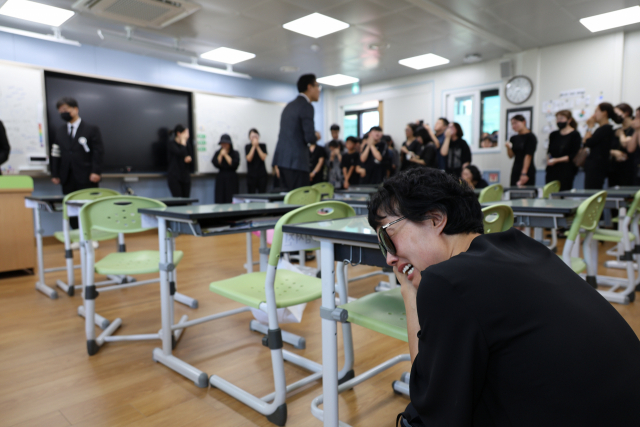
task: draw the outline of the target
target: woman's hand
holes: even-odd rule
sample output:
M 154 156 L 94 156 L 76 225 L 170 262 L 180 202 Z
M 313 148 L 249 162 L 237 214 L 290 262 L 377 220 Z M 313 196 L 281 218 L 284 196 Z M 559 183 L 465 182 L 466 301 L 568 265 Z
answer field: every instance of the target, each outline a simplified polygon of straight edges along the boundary
M 596 124 L 596 120 L 595 115 L 592 115 L 586 122 L 586 123 L 589 128 L 594 128 L 592 127 Z
M 519 180 L 516 185 L 519 186 L 517 187 L 523 186 L 529 181 L 529 177 L 526 175 L 521 175 Z
M 557 163 L 557 159 L 553 158 L 549 158 L 547 161 L 547 165 L 550 166 L 552 166 L 556 164 Z
M 404 295 L 407 292 L 414 294 L 416 294 L 420 281 L 420 274 L 416 272 L 417 281 L 415 277 L 414 278 L 415 283 L 410 282 L 405 274 L 399 273 L 397 266 L 394 266 L 393 269 L 395 275 L 401 287 L 401 291 Z
M 184 159 L 185 163 L 187 163 L 187 164 L 192 162 L 192 157 L 190 156 L 186 156 Z
M 508 149 L 512 149 L 513 148 L 513 144 L 509 141 L 507 141 L 506 140 L 505 145 Z

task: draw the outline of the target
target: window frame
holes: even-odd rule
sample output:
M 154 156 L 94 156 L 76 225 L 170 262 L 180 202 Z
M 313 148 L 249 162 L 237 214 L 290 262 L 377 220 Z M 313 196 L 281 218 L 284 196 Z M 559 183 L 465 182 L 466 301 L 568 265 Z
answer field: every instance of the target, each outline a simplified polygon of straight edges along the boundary
M 344 111 L 343 118 L 343 124 L 344 122 L 344 117 L 352 115 L 357 115 L 357 123 L 358 135 L 355 136 L 361 139 L 364 133 L 361 127 L 362 123 L 362 114 L 369 112 L 378 112 L 380 111 L 378 107 L 372 108 L 353 110 L 348 110 Z M 345 140 L 349 136 L 343 135 Z

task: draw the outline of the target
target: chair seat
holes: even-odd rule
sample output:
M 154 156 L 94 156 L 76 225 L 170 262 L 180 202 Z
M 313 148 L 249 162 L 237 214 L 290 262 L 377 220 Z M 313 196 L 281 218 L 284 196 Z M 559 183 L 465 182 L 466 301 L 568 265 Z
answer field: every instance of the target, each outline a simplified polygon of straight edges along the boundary
M 622 240 L 623 236 L 622 232 L 617 230 L 601 229 L 596 229 L 594 232 L 593 239 L 600 241 L 613 242 L 618 243 Z M 636 238 L 632 233 L 629 233 L 629 240 L 632 241 Z
M 321 297 L 322 291 L 321 279 L 279 268 L 276 272 L 274 287 L 277 307 L 282 308 L 312 301 Z M 266 302 L 265 288 L 266 272 L 244 274 L 236 277 L 211 283 L 210 290 L 215 293 L 248 306 L 259 309 L 261 303 Z
M 135 275 L 140 274 L 155 273 L 159 272 L 160 253 L 158 251 L 144 250 L 146 251 L 128 252 L 122 252 L 112 253 L 95 263 L 95 272 L 99 274 L 108 275 Z M 174 255 L 173 264 L 177 266 L 183 257 L 183 251 L 174 251 Z
M 369 294 L 355 301 L 339 306 L 348 311 L 348 321 L 366 328 L 403 341 L 408 343 L 408 338 L 405 307 L 400 291 L 400 286 L 391 290 Z
M 583 273 L 586 269 L 587 267 L 585 262 L 582 258 L 571 257 L 571 267 L 574 272 L 578 274 Z M 557 255 L 561 258 L 562 258 L 561 254 Z
M 91 232 L 91 241 L 100 241 L 116 239 L 119 235 L 116 233 L 112 233 L 94 229 Z M 78 242 L 80 241 L 79 229 L 70 230 L 69 234 L 71 243 Z M 55 238 L 64 244 L 64 234 L 61 230 L 54 233 Z

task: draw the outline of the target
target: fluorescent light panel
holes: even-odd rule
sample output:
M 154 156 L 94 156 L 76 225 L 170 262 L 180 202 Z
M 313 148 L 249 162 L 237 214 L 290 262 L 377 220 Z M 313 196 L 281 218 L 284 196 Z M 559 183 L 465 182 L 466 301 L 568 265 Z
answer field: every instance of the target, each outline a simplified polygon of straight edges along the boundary
M 314 38 L 322 37 L 335 32 L 343 30 L 349 27 L 349 24 L 321 14 L 319 13 L 314 13 L 282 25 L 285 29 Z
M 201 58 L 213 61 L 232 65 L 241 62 L 254 58 L 256 56 L 255 54 L 233 49 L 224 47 L 221 47 L 205 53 L 200 55 Z
M 592 32 L 596 32 L 633 24 L 640 22 L 640 6 L 635 6 L 611 12 L 580 19 L 580 23 Z
M 68 10 L 43 4 L 25 0 L 8 0 L 0 9 L 0 14 L 11 17 L 56 27 L 60 26 L 75 14 L 73 11 Z
M 399 64 L 412 68 L 419 70 L 427 68 L 446 64 L 450 62 L 449 60 L 440 56 L 431 53 L 423 55 L 399 60 Z
M 340 86 L 354 83 L 359 82 L 358 78 L 348 76 L 341 74 L 337 74 L 329 76 L 316 79 L 318 83 L 325 84 L 331 86 Z

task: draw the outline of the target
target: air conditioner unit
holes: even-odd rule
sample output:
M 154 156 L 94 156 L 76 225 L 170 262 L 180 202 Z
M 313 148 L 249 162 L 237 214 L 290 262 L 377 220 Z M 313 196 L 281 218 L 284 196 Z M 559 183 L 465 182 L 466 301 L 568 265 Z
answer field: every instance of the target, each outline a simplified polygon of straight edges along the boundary
M 153 28 L 160 29 L 186 17 L 200 9 L 199 5 L 194 3 L 183 1 L 159 0 L 80 0 L 73 4 L 72 8 L 79 12 L 114 21 L 139 28 Z

